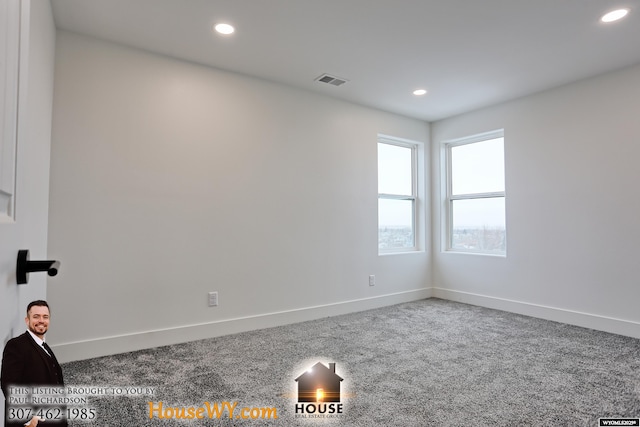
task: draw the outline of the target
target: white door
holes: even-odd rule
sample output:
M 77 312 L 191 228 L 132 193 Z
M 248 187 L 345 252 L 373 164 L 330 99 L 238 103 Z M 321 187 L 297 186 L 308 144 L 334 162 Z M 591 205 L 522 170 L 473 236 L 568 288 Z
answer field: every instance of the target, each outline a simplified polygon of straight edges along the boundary
M 18 250 L 28 248 L 32 260 L 47 259 L 47 241 L 49 174 L 55 43 L 55 29 L 49 1 L 33 0 L 1 0 L 0 5 L 0 347 L 10 338 L 25 331 L 24 319 L 26 306 L 30 300 L 46 298 L 46 273 L 31 273 L 27 285 L 16 285 L 16 265 Z

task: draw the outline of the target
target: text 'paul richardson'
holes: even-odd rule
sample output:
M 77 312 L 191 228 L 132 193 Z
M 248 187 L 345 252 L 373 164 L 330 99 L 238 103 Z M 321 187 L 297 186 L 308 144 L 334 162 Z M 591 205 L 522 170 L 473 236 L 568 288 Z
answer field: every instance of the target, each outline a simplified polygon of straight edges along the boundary
M 36 386 L 32 387 L 18 386 L 10 386 L 7 401 L 7 405 L 83 405 L 87 404 L 89 396 L 129 396 L 154 395 L 156 390 L 152 387 L 79 387 L 49 386 Z

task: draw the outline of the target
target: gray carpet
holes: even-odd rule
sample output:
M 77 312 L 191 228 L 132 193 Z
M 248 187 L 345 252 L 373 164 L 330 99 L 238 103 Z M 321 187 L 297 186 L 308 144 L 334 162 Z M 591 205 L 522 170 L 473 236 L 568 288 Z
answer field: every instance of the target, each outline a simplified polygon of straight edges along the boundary
M 92 424 L 76 421 L 70 425 L 125 426 L 317 426 L 321 425 L 364 426 L 597 426 L 599 417 L 640 417 L 640 340 L 434 298 L 363 312 L 200 341 L 63 364 L 66 384 L 111 387 L 154 387 L 155 395 L 92 397 L 88 405 L 96 409 L 98 419 Z M 342 377 L 343 411 L 340 417 L 296 418 L 296 378 L 317 362 L 336 363 L 335 373 Z M 149 402 L 163 402 L 164 407 L 198 407 L 226 401 L 238 403 L 232 419 L 226 411 L 221 419 L 182 420 L 149 418 Z M 236 419 L 242 407 L 272 407 L 277 409 L 277 419 Z

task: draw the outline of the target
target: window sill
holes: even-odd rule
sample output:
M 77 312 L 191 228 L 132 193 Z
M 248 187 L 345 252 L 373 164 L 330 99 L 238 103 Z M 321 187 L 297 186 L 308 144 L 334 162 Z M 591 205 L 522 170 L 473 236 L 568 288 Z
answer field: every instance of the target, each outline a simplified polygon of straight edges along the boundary
M 507 258 L 507 254 L 497 254 L 480 252 L 464 251 L 448 250 L 444 250 L 440 253 L 446 254 L 450 254 L 471 255 L 475 255 L 488 257 L 503 258 Z
M 388 251 L 384 252 L 380 252 L 379 251 L 378 256 L 384 256 L 403 255 L 419 254 L 423 254 L 426 252 L 423 250 L 412 250 L 408 250 Z

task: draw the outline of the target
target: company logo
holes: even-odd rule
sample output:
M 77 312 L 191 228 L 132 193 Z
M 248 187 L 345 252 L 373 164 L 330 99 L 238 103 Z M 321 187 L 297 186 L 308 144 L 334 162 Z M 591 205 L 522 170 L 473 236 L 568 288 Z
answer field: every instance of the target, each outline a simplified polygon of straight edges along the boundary
M 297 399 L 298 403 L 295 406 L 295 411 L 296 417 L 303 418 L 312 418 L 339 417 L 343 412 L 343 404 L 341 401 L 341 383 L 344 379 L 336 373 L 336 363 L 329 363 L 328 366 L 318 362 L 296 378 L 295 380 L 298 384 Z

